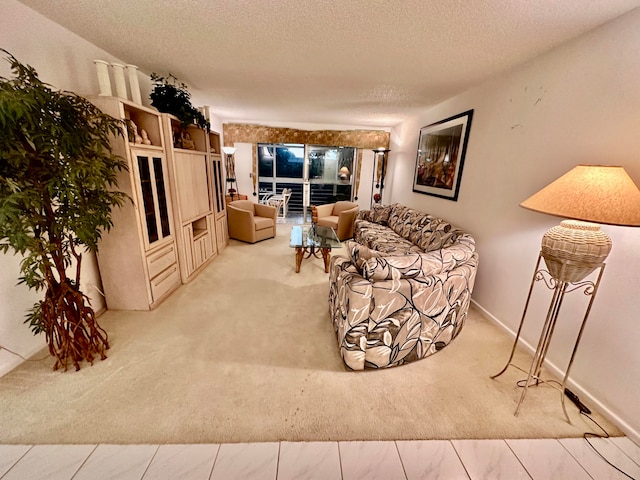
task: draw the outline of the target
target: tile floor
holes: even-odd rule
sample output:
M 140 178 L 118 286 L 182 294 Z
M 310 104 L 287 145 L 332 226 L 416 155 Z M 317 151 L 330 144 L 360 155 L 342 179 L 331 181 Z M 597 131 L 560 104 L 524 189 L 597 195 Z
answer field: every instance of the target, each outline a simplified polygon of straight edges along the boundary
M 0 445 L 0 479 L 5 480 L 148 480 L 152 479 L 181 480 L 240 480 L 339 479 L 351 480 L 438 479 L 506 480 L 527 479 L 539 480 L 562 479 L 579 480 L 584 479 L 601 480 L 628 478 L 605 463 L 583 439 L 541 439 L 537 440 L 493 440 L 326 442 L 296 443 L 292 442 L 240 444 L 162 445 Z M 626 437 L 609 439 L 593 439 L 593 444 L 610 460 L 634 478 L 640 479 L 640 448 Z

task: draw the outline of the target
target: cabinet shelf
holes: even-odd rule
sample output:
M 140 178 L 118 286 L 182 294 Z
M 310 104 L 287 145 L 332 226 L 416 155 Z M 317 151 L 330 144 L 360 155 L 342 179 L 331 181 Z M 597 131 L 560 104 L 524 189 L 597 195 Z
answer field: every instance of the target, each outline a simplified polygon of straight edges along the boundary
M 209 139 L 210 153 L 213 154 L 221 154 L 220 135 L 219 133 L 214 131 L 210 131 L 208 134 Z
M 163 147 L 154 145 L 148 145 L 137 143 L 135 143 L 131 142 L 131 146 L 137 150 L 140 150 L 152 152 L 154 151 L 157 152 L 164 152 L 164 151 Z
M 138 147 L 150 147 L 154 146 L 163 149 L 163 143 L 162 132 L 159 114 L 145 107 L 129 103 L 123 103 L 124 118 L 134 124 L 136 128 L 137 134 L 144 137 L 143 130 L 146 132 L 147 140 L 152 144 L 146 144 L 141 141 L 136 142 L 134 138 L 134 130 L 128 130 L 128 138 L 131 145 Z
M 204 236 L 209 232 L 205 229 L 201 229 L 195 230 L 194 228 L 193 235 L 193 240 L 195 241 Z
M 179 148 L 174 148 L 174 151 L 179 152 L 189 153 L 200 154 L 205 154 L 207 153 L 206 150 L 189 149 Z
M 198 151 L 199 152 L 207 153 L 207 140 L 205 131 L 195 125 L 190 125 L 184 128 L 180 122 L 175 116 L 166 114 L 169 119 L 169 124 L 172 135 L 172 146 L 174 150 Z M 184 143 L 187 143 L 191 145 L 185 147 Z
M 199 215 L 195 217 L 184 219 L 183 218 L 182 225 L 184 226 L 190 224 L 191 224 L 200 220 L 204 220 L 205 217 L 214 213 L 211 209 L 210 211 L 204 212 L 204 216 Z

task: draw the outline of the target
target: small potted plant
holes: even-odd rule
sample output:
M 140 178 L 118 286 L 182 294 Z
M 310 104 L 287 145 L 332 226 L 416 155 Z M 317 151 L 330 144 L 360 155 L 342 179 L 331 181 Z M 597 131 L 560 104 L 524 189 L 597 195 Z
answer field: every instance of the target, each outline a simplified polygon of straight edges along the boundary
M 149 76 L 154 84 L 150 97 L 152 106 L 158 109 L 158 111 L 171 114 L 178 118 L 180 122 L 180 130 L 174 133 L 174 145 L 179 148 L 189 147 L 183 144 L 184 139 L 187 138 L 185 131 L 189 125 L 194 124 L 208 132 L 210 128 L 210 124 L 201 111 L 200 111 L 191 104 L 191 95 L 184 83 L 178 83 L 178 79 L 170 73 L 167 78 L 154 73 Z

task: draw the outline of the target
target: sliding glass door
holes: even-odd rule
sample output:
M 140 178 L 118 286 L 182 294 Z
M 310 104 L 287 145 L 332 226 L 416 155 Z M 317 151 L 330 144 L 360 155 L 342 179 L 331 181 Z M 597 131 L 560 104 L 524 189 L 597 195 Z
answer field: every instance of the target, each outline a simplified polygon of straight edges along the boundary
M 305 155 L 305 146 L 300 144 L 258 144 L 259 195 L 261 199 L 268 194 L 281 193 L 284 188 L 292 189 L 292 195 L 289 201 L 288 208 L 289 212 L 303 213 L 302 203 Z
M 309 180 L 311 187 L 311 205 L 317 205 L 334 202 L 340 200 L 352 200 L 352 183 L 355 161 L 355 148 L 349 147 L 317 146 L 308 146 L 309 174 Z
M 303 203 L 303 185 L 308 181 L 310 188 L 310 205 L 317 205 L 334 202 L 338 200 L 352 200 L 352 193 L 353 175 L 355 168 L 355 148 L 349 147 L 317 146 L 307 146 L 299 144 L 258 144 L 259 193 L 261 198 L 271 193 L 279 193 L 285 188 L 292 188 L 292 196 L 289 202 L 289 212 L 304 212 Z

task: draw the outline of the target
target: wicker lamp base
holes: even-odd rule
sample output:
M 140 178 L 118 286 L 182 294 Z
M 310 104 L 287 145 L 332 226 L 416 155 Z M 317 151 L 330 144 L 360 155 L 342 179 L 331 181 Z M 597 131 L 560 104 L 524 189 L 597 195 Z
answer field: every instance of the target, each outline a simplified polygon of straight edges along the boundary
M 563 220 L 560 225 L 553 227 L 544 234 L 542 241 L 542 254 L 548 269 L 553 278 L 566 282 L 577 282 L 582 280 L 602 264 L 612 249 L 612 243 L 610 237 L 600 229 L 599 224 L 572 220 Z

